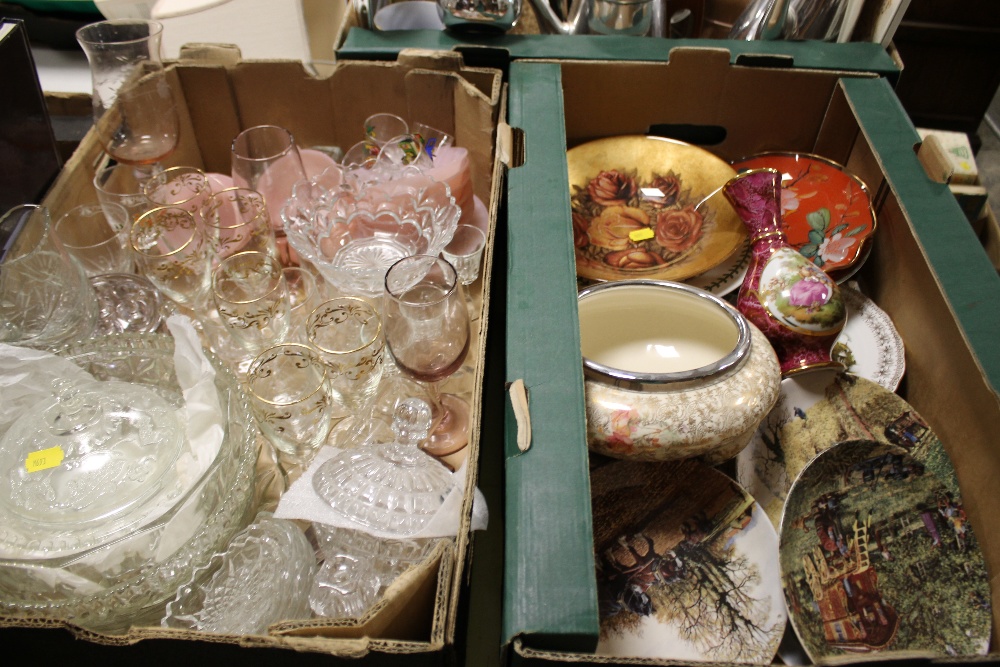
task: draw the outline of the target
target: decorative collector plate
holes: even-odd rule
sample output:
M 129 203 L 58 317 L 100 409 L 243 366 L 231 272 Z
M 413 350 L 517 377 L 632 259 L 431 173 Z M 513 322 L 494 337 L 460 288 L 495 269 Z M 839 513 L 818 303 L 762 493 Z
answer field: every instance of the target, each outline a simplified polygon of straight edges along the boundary
M 937 474 L 948 489 L 957 495 L 958 487 L 953 467 L 940 439 L 912 406 L 893 392 L 874 382 L 851 374 L 828 370 L 822 370 L 782 379 L 780 394 L 776 405 L 762 422 L 747 446 L 737 457 L 737 479 L 762 506 L 774 524 L 778 525 L 790 484 L 812 458 L 840 441 L 864 439 L 902 447 L 930 470 Z
M 736 174 L 731 166 L 708 151 L 679 141 L 650 136 L 622 136 L 596 140 L 572 148 L 567 153 L 577 272 L 585 280 L 651 279 L 680 281 L 703 274 L 723 263 L 741 247 L 747 236 L 744 226 L 720 190 Z
M 826 272 L 836 271 L 860 262 L 865 240 L 874 234 L 876 221 L 868 189 L 862 181 L 839 165 L 821 156 L 804 154 L 774 152 L 755 155 L 735 162 L 733 166 L 738 171 L 762 168 L 773 168 L 782 172 L 782 215 L 784 230 L 789 243 Z
M 906 652 L 936 656 L 968 656 L 987 653 L 992 623 L 989 580 L 984 560 L 959 498 L 943 485 L 939 478 L 903 448 L 870 440 L 845 441 L 819 454 L 802 471 L 789 492 L 780 530 L 780 567 L 791 623 L 812 663 L 865 653 Z
M 666 464 L 620 460 L 594 466 L 591 472 L 592 501 L 601 631 L 596 654 L 608 656 L 769 664 L 774 658 L 787 621 L 777 562 L 777 534 L 759 506 L 737 483 L 704 463 L 691 459 Z
M 905 371 L 904 344 L 890 317 L 870 299 L 852 286 L 841 285 L 840 290 L 848 310 L 847 321 L 832 350 L 832 358 L 843 363 L 847 370 L 853 374 L 871 380 L 892 391 L 897 389 Z

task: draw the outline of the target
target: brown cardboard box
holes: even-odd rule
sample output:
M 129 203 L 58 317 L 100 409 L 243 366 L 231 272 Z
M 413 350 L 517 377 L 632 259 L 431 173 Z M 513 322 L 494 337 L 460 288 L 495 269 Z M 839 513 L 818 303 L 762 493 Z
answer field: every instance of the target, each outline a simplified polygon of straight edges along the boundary
M 471 157 L 475 192 L 489 207 L 494 228 L 501 185 L 497 127 L 503 124 L 504 91 L 499 70 L 464 67 L 458 54 L 409 52 L 388 63 L 340 63 L 322 77 L 310 75 L 298 61 L 241 61 L 237 50 L 205 45 L 193 59 L 182 60 L 169 69 L 169 79 L 181 108 L 181 142 L 166 166 L 187 165 L 214 172 L 229 172 L 229 146 L 239 130 L 265 122 L 289 128 L 301 146 L 324 145 L 350 146 L 363 136 L 363 120 L 374 112 L 390 112 L 421 121 L 453 134 L 457 145 L 468 148 Z M 129 656 L 153 660 L 161 651 L 141 653 L 141 646 L 155 640 L 169 640 L 164 655 L 176 650 L 178 642 L 204 648 L 204 641 L 236 647 L 277 648 L 363 660 L 367 664 L 437 664 L 447 661 L 455 640 L 458 609 L 468 560 L 473 491 L 476 485 L 482 386 L 490 285 L 491 245 L 484 257 L 482 278 L 472 285 L 472 297 L 479 314 L 468 359 L 476 371 L 465 378 L 473 400 L 471 432 L 460 531 L 455 541 L 442 541 L 428 562 L 404 575 L 365 617 L 356 621 L 312 621 L 283 623 L 266 636 L 238 637 L 135 626 L 126 635 L 99 635 L 62 622 L 12 617 L 0 618 L 0 628 L 66 627 L 75 636 L 108 646 L 141 645 Z M 54 218 L 78 203 L 96 201 L 92 183 L 95 167 L 106 159 L 92 131 L 86 136 L 44 199 Z M 31 652 L 44 657 L 48 642 L 33 639 Z M 3 629 L 0 638 L 10 647 L 14 635 Z M 117 658 L 113 651 L 101 658 Z
M 514 397 L 508 411 L 506 445 L 506 538 L 504 631 L 511 665 L 682 663 L 656 659 L 623 660 L 594 655 L 599 623 L 582 372 L 577 324 L 575 267 L 565 149 L 593 139 L 652 131 L 696 143 L 728 161 L 766 150 L 818 153 L 843 164 L 869 186 L 878 220 L 872 253 L 857 277 L 863 289 L 892 319 L 905 343 L 906 373 L 899 392 L 935 430 L 955 464 L 966 508 L 989 569 L 994 600 L 1000 593 L 1000 526 L 995 481 L 1000 473 L 996 434 L 1000 426 L 1000 354 L 995 343 L 1000 326 L 1000 280 L 945 183 L 933 183 L 914 154 L 919 138 L 886 80 L 862 74 L 799 69 L 743 67 L 715 48 L 674 48 L 668 63 L 592 61 L 519 61 L 511 64 L 510 124 L 523 142 L 508 173 L 508 272 L 507 382 L 522 380 L 527 391 L 520 415 Z

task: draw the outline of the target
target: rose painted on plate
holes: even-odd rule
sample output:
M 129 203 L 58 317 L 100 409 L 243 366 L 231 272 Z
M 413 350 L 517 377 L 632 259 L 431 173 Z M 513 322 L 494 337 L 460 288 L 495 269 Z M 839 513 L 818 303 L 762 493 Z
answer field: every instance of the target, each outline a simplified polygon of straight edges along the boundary
M 583 186 L 574 186 L 575 193 L 572 197 L 572 222 L 577 261 L 596 267 L 605 267 L 632 272 L 658 271 L 689 256 L 715 224 L 710 209 L 701 210 L 694 207 L 704 195 L 694 195 L 685 186 L 682 178 L 672 171 L 654 173 L 646 179 L 640 179 L 635 171 L 612 170 L 602 170 Z

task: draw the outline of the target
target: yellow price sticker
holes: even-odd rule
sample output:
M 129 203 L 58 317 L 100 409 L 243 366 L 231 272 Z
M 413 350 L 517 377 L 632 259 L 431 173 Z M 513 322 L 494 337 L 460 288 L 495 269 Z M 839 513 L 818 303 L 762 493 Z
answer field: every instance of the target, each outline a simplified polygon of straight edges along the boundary
M 650 228 L 644 228 L 630 232 L 629 235 L 630 240 L 634 242 L 638 242 L 650 239 L 654 237 L 654 231 Z
M 48 449 L 35 451 L 29 454 L 26 461 L 26 469 L 28 473 L 36 472 L 59 466 L 64 458 L 64 453 L 60 446 L 56 446 Z

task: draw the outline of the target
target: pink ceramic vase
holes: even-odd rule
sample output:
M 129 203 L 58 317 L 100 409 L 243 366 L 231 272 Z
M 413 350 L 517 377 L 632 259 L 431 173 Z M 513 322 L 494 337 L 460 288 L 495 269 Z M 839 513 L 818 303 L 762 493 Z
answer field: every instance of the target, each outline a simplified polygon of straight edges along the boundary
M 831 358 L 831 349 L 846 320 L 846 307 L 837 284 L 823 271 L 788 244 L 782 228 L 781 207 L 781 174 L 775 169 L 755 169 L 738 174 L 724 186 L 724 192 L 749 232 L 752 246 L 751 261 L 738 295 L 737 308 L 766 335 L 777 354 L 784 377 L 809 370 L 843 366 Z

